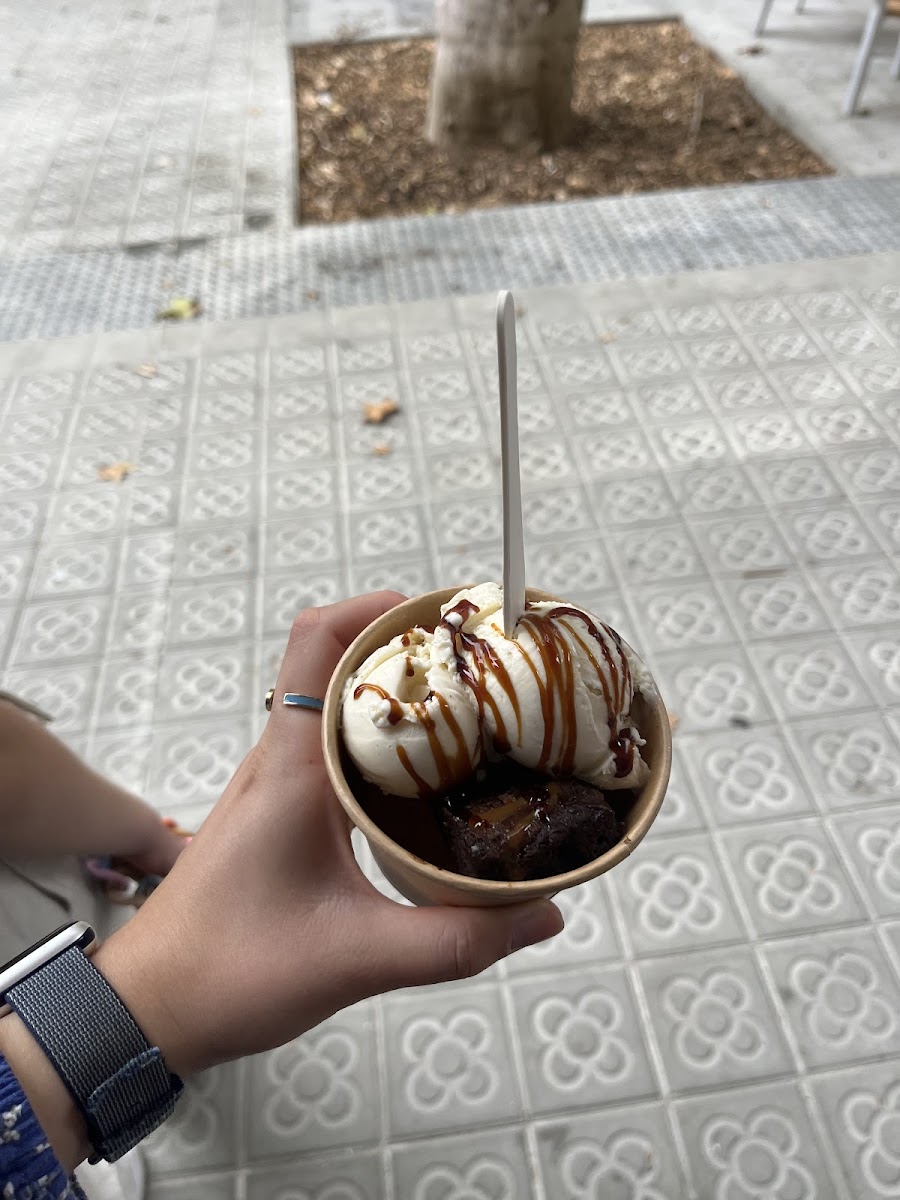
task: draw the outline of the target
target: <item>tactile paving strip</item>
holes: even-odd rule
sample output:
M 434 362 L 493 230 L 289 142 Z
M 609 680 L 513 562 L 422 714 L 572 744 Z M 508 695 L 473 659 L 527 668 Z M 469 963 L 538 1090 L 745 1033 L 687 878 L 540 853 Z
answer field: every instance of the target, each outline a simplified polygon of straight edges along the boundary
M 146 327 L 172 294 L 199 296 L 206 321 L 321 311 L 326 307 L 420 300 L 477 293 L 499 285 L 527 288 L 900 250 L 900 176 L 866 180 L 840 178 L 679 191 L 433 217 L 416 217 L 210 239 L 199 243 L 149 244 L 88 253 L 12 254 L 0 258 L 0 340 L 55 337 L 98 331 Z

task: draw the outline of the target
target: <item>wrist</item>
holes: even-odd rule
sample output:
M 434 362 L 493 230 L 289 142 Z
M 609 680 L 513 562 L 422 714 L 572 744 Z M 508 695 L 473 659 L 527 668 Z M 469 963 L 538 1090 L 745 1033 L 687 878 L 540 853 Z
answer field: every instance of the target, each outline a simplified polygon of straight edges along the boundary
M 93 931 L 85 922 L 76 922 L 45 940 L 44 959 L 35 966 L 27 957 L 19 966 L 14 959 L 5 996 L 11 1011 L 0 1020 L 0 1050 L 20 1084 L 59 1162 L 70 1172 L 89 1152 L 113 1161 L 170 1116 L 183 1087 L 172 1062 L 182 1071 L 192 1066 L 181 1052 L 180 1024 L 169 1009 L 155 1000 L 168 994 L 164 988 L 155 988 L 157 974 L 134 969 L 143 956 L 124 938 L 88 953 Z M 32 956 L 39 956 L 44 942 L 32 948 Z
M 85 1120 L 54 1066 L 34 1037 L 16 1014 L 10 1013 L 0 1019 L 0 1052 L 17 1078 L 58 1160 L 69 1175 L 91 1152 Z
M 148 1042 L 159 1049 L 169 1072 L 182 1077 L 195 1073 L 209 1065 L 191 1034 L 191 1028 L 186 1018 L 185 979 L 176 980 L 169 975 L 168 964 L 162 961 L 160 939 L 142 939 L 136 917 L 103 944 L 93 956 L 93 963 L 117 994 Z

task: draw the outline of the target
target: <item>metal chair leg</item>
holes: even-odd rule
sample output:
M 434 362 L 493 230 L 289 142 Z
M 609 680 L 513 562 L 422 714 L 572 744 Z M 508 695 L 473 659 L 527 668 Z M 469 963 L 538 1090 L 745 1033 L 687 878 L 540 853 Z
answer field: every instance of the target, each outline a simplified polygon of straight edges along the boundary
M 892 78 L 900 80 L 900 39 L 898 39 L 897 48 L 891 64 L 890 73 Z
M 884 15 L 886 0 L 876 0 L 869 12 L 842 110 L 844 116 L 852 116 L 855 112 L 858 100 L 867 76 L 873 47 Z
M 774 0 L 764 0 L 758 17 L 754 32 L 755 36 L 761 36 L 764 34 L 766 23 Z

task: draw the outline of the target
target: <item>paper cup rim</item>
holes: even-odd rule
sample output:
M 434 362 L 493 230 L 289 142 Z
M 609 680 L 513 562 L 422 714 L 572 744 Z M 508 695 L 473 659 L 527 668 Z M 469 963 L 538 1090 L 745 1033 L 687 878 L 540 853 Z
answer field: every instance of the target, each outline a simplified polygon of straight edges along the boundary
M 404 612 L 430 605 L 437 615 L 441 605 L 469 585 L 439 589 L 412 597 L 381 615 L 357 636 L 339 660 L 327 689 L 323 713 L 323 752 L 328 776 L 341 805 L 359 831 L 384 854 L 403 863 L 407 872 L 430 883 L 498 900 L 524 900 L 551 895 L 600 876 L 628 857 L 648 832 L 662 805 L 669 779 L 672 758 L 671 731 L 666 709 L 657 688 L 651 696 L 640 692 L 655 726 L 657 748 L 650 778 L 638 794 L 638 800 L 644 806 L 633 829 L 604 854 L 569 872 L 521 881 L 486 880 L 449 871 L 415 855 L 388 836 L 367 813 L 354 795 L 342 769 L 341 708 L 346 681 L 373 650 L 379 633 L 383 644 L 412 625 L 397 618 Z M 568 603 L 551 594 L 535 588 L 527 588 L 528 599 Z

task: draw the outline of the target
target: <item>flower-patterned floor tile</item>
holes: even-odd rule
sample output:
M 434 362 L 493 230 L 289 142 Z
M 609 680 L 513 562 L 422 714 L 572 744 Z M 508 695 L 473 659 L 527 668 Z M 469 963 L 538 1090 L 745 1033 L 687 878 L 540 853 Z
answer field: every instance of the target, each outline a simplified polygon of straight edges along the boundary
M 627 938 L 636 954 L 668 953 L 680 949 L 693 949 L 700 940 L 705 944 L 740 942 L 744 937 L 744 930 L 708 837 L 695 835 L 650 842 L 642 846 L 615 873 L 613 884 L 623 915 Z
M 840 1193 L 831 1179 L 803 1097 L 795 1083 L 782 1083 L 709 1094 L 675 1103 L 675 1116 L 687 1149 L 697 1196 L 734 1200 L 839 1200 Z
M 555 1200 L 591 1200 L 616 1194 L 642 1200 L 675 1200 L 687 1194 L 670 1125 L 663 1107 L 655 1104 L 609 1109 L 536 1123 L 536 1132 L 545 1194 Z
M 516 1016 L 516 1031 L 522 1050 L 527 1090 L 533 1111 L 550 1114 L 558 1107 L 574 1108 L 655 1096 L 658 1090 L 636 1018 L 634 997 L 622 968 L 602 970 L 581 966 L 572 971 L 515 983 L 510 989 Z
M 787 934 L 806 929 L 824 928 L 864 919 L 866 914 L 855 888 L 819 819 L 790 821 L 760 829 L 730 830 L 721 836 L 721 842 L 756 932 L 761 935 Z
M 764 947 L 763 954 L 789 1018 L 804 1064 L 811 1068 L 900 1054 L 900 988 L 884 953 L 870 928 L 850 928 L 808 935 L 802 939 L 769 943 Z
M 885 1200 L 900 1193 L 900 1160 L 898 1156 L 896 1131 L 900 1121 L 900 1058 L 816 1076 L 812 1082 L 812 1088 L 838 1156 L 849 1194 L 856 1200 Z
M 505 960 L 505 969 L 512 978 L 531 971 L 551 972 L 565 966 L 576 967 L 588 961 L 593 964 L 616 960 L 620 957 L 621 952 L 612 917 L 607 881 L 600 877 L 560 893 L 553 899 L 563 914 L 566 923 L 563 932 L 554 939 L 519 951 Z
M 302 1200 L 385 1200 L 384 1177 L 381 1156 L 375 1152 L 362 1152 L 351 1155 L 324 1159 L 297 1158 L 246 1172 L 246 1200 L 288 1200 L 296 1197 Z
M 169 1179 L 152 1181 L 149 1186 L 148 1200 L 232 1200 L 235 1195 L 236 1177 L 232 1172 L 223 1174 L 195 1176 L 175 1180 Z
M 865 809 L 859 812 L 838 815 L 832 820 L 835 834 L 846 857 L 856 867 L 855 874 L 874 912 L 881 917 L 900 915 L 900 817 L 888 808 Z
M 206 1072 L 188 1082 L 174 1117 L 150 1136 L 142 1145 L 142 1151 L 152 1174 L 164 1174 L 196 1170 L 200 1168 L 233 1168 L 237 1162 L 238 1131 L 246 1118 L 239 1110 L 239 1078 L 245 1068 L 243 1063 L 229 1063 Z
M 535 1195 L 529 1152 L 523 1130 L 503 1128 L 448 1138 L 436 1138 L 391 1146 L 390 1153 L 395 1195 L 410 1200 L 451 1200 L 464 1197 L 485 1198 L 489 1200 L 532 1200 Z
M 727 826 L 747 822 L 763 822 L 800 815 L 813 811 L 813 802 L 802 773 L 797 766 L 782 732 L 776 726 L 764 726 L 750 732 L 734 731 L 699 735 L 685 742 L 686 753 L 698 785 L 698 792 L 712 826 Z
M 374 1008 L 370 1003 L 342 1012 L 289 1044 L 249 1060 L 247 1141 L 249 1157 L 254 1161 L 287 1153 L 300 1154 L 349 1144 L 360 1145 L 376 1143 L 381 1135 Z
M 393 1138 L 451 1129 L 475 1128 L 512 1118 L 520 1109 L 521 1101 L 511 1048 L 511 1032 L 498 989 L 485 985 L 432 993 L 424 1003 L 421 996 L 390 995 L 383 1000 L 387 1043 L 392 1049 L 386 1064 L 387 1073 L 390 1133 Z
M 794 1065 L 751 953 L 744 947 L 684 954 L 642 963 L 638 972 L 670 1087 L 676 1091 L 706 1088 L 791 1073 Z

